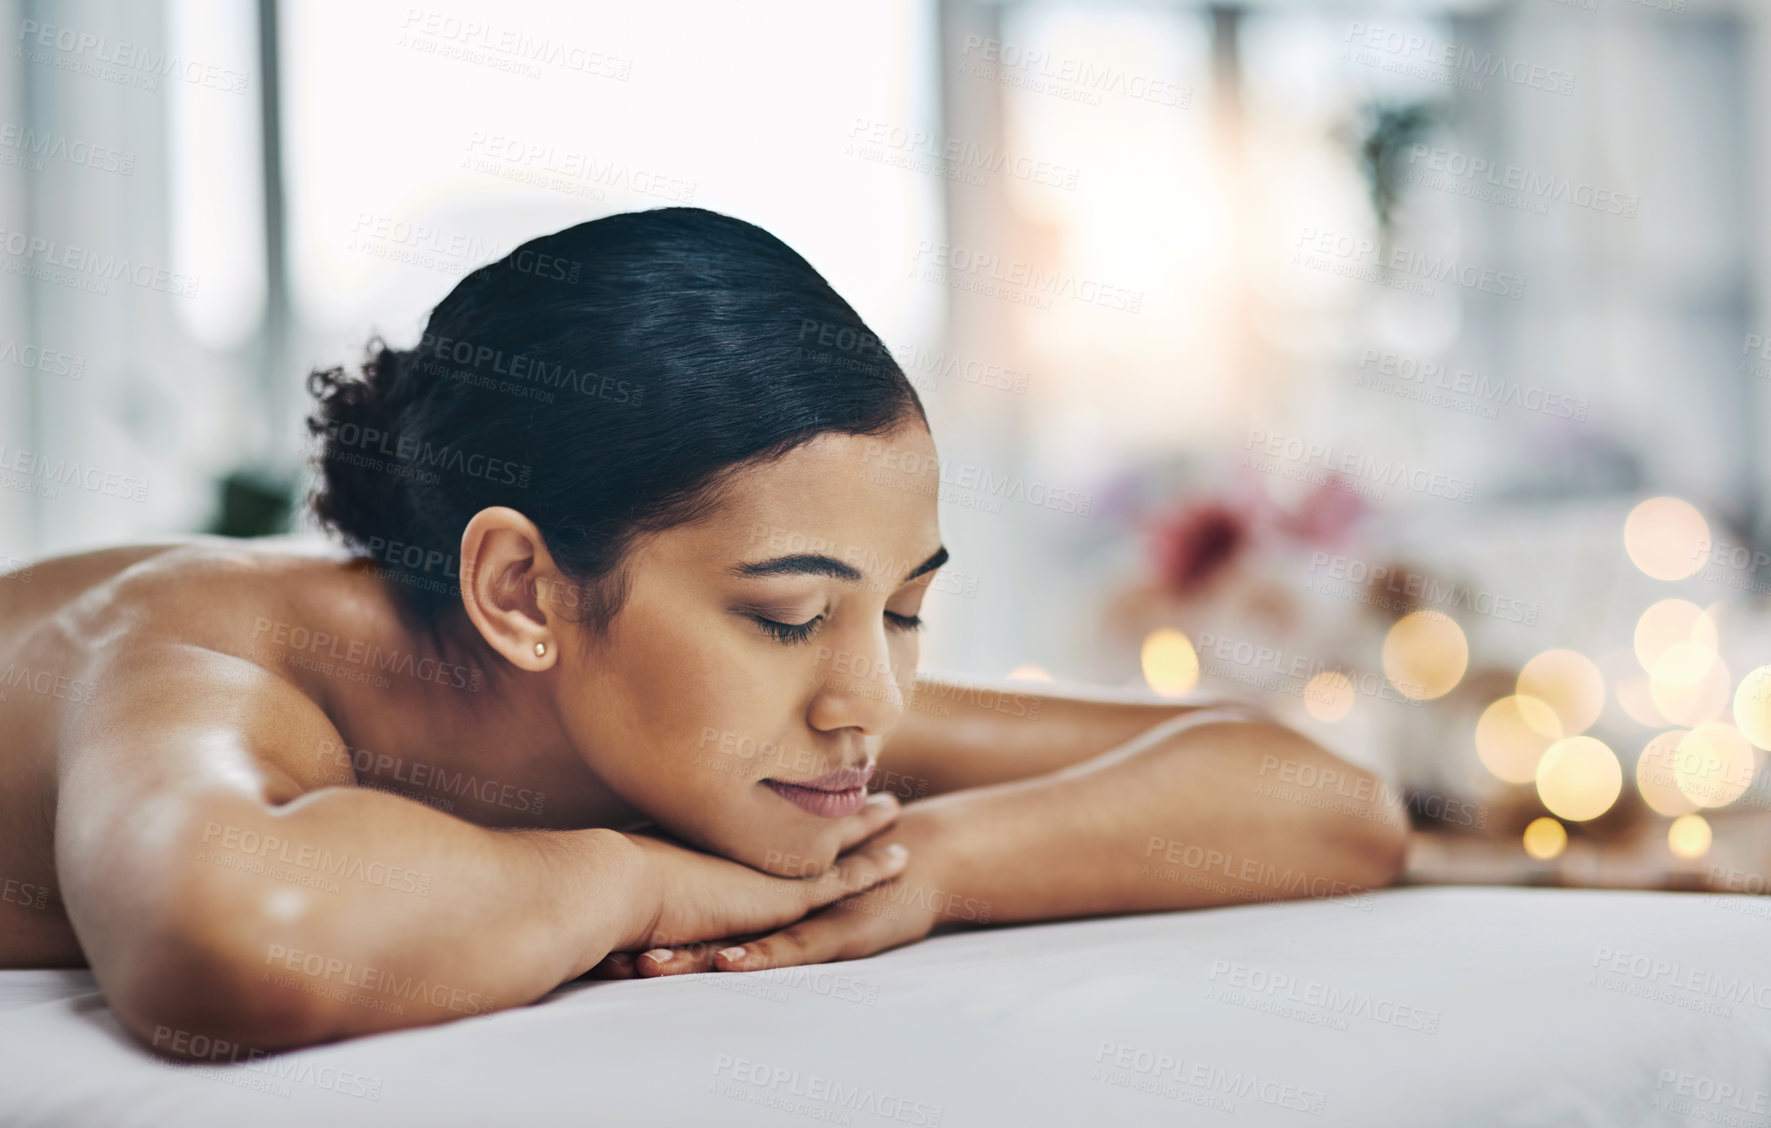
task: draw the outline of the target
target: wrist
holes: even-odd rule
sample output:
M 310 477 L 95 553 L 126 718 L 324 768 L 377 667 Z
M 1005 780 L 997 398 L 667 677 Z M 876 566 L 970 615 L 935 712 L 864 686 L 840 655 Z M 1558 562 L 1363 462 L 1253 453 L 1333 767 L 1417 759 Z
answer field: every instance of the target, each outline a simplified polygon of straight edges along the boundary
M 902 843 L 910 853 L 907 868 L 893 883 L 907 886 L 897 899 L 917 911 L 929 914 L 931 927 L 943 923 L 986 923 L 990 915 L 988 897 L 976 880 L 979 871 L 964 810 L 944 798 L 942 802 L 924 801 L 906 807 L 894 824 L 881 836 L 884 841 Z

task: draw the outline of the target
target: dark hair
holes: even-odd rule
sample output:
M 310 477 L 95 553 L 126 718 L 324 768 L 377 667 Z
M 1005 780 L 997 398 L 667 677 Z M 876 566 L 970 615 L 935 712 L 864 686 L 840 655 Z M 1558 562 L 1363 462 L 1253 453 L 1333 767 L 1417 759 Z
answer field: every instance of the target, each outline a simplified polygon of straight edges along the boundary
M 861 318 L 799 254 L 758 226 L 702 208 L 673 207 L 607 216 L 538 238 L 467 275 L 432 312 L 418 347 L 399 351 L 372 337 L 359 377 L 338 368 L 310 372 L 307 385 L 319 401 L 307 427 L 324 442 L 316 457 L 322 478 L 310 502 L 318 519 L 375 562 L 419 620 L 433 626 L 459 604 L 457 552 L 466 521 L 485 506 L 508 505 L 536 522 L 555 561 L 584 592 L 585 622 L 603 632 L 627 595 L 620 562 L 636 535 L 687 522 L 708 512 L 729 469 L 778 457 L 821 433 L 883 434 L 925 414 L 913 386 Z

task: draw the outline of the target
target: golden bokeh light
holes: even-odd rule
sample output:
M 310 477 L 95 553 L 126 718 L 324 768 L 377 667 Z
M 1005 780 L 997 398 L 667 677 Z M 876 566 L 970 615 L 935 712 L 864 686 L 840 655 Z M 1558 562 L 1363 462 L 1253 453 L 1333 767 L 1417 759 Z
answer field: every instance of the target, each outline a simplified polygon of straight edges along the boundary
M 1694 726 L 1717 717 L 1729 703 L 1730 672 L 1715 651 L 1697 643 L 1685 642 L 1669 646 L 1658 656 L 1650 673 L 1650 696 L 1657 710 L 1673 725 Z
M 1665 728 L 1671 724 L 1654 703 L 1650 677 L 1644 673 L 1630 673 L 1619 678 L 1615 685 L 1616 698 L 1624 713 L 1637 723 L 1649 728 Z
M 1646 804 L 1657 813 L 1668 816 L 1684 815 L 1697 810 L 1699 806 L 1679 788 L 1674 765 L 1678 746 L 1687 733 L 1683 728 L 1657 734 L 1646 746 L 1637 761 L 1636 778 L 1638 790 Z
M 1754 669 L 1743 677 L 1733 696 L 1733 721 L 1748 740 L 1759 748 L 1771 749 L 1771 664 Z
M 1674 780 L 1681 792 L 1700 807 L 1712 808 L 1726 806 L 1740 797 L 1751 783 L 1756 770 L 1756 754 L 1751 744 L 1733 725 L 1715 721 L 1699 724 L 1681 738 L 1673 754 Z
M 1688 860 L 1699 858 L 1707 853 L 1712 843 L 1713 833 L 1709 822 L 1699 814 L 1687 814 L 1675 819 L 1668 829 L 1668 848 L 1676 857 Z
M 1304 691 L 1305 706 L 1310 715 L 1317 720 L 1330 723 L 1339 721 L 1349 715 L 1354 703 L 1354 688 L 1352 682 L 1345 674 L 1338 671 L 1328 670 L 1319 673 L 1311 678 Z
M 1533 697 L 1516 695 L 1502 698 L 1489 705 L 1477 722 L 1475 736 L 1478 757 L 1485 767 L 1498 778 L 1509 783 L 1527 783 L 1535 780 L 1537 766 L 1544 752 L 1565 735 L 1555 711 L 1542 701 Z
M 1148 685 L 1156 692 L 1164 696 L 1177 696 L 1189 692 L 1199 683 L 1200 665 L 1196 649 L 1184 633 L 1171 628 L 1159 628 L 1151 633 L 1143 643 L 1141 657 L 1143 674 Z
M 1027 663 L 1017 666 L 1006 676 L 1011 680 L 1020 680 L 1050 682 L 1054 680 L 1051 674 L 1042 667 L 1036 664 Z
M 1547 860 L 1562 854 L 1568 841 L 1566 830 L 1557 819 L 1549 817 L 1539 817 L 1526 826 L 1522 837 L 1523 847 L 1531 857 L 1541 860 Z
M 1701 608 L 1686 600 L 1674 598 L 1660 601 L 1647 608 L 1639 618 L 1634 633 L 1634 651 L 1643 671 L 1651 671 L 1657 659 L 1667 648 L 1680 643 L 1693 643 L 1715 651 L 1718 645 L 1715 620 Z
M 1564 735 L 1578 734 L 1591 726 L 1603 711 L 1605 700 L 1604 680 L 1597 666 L 1583 654 L 1569 649 L 1556 649 L 1540 653 L 1525 664 L 1517 678 L 1516 693 L 1543 701 L 1557 713 Z
M 1385 674 L 1398 691 L 1413 699 L 1430 700 L 1445 695 L 1460 682 L 1468 665 L 1469 651 L 1464 633 L 1456 621 L 1438 610 L 1413 611 L 1392 625 L 1383 644 L 1382 661 Z
M 1587 821 L 1608 811 L 1621 792 L 1623 771 L 1617 757 L 1607 745 L 1590 736 L 1573 736 L 1558 741 L 1547 750 L 1537 766 L 1536 781 L 1539 798 L 1551 813 L 1566 821 Z
M 1624 538 L 1627 555 L 1641 571 L 1652 578 L 1668 581 L 1682 580 L 1696 573 L 1706 561 L 1712 548 L 1708 524 L 1694 506 L 1676 497 L 1657 497 L 1645 500 L 1632 509 L 1625 522 Z

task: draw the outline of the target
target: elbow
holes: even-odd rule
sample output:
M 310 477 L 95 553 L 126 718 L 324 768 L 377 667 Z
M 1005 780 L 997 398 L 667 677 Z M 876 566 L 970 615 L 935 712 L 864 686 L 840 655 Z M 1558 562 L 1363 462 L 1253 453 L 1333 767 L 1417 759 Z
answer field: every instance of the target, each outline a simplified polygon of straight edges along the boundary
M 268 910 L 273 892 L 225 898 L 212 886 L 194 896 L 180 896 L 142 928 L 108 968 L 93 967 L 111 1007 L 123 1027 L 154 1052 L 173 1058 L 218 1062 L 237 1062 L 326 1040 L 332 1028 L 329 1000 L 278 981 L 270 972 L 268 953 L 291 943 L 286 924 L 272 932 Z M 233 885 L 228 892 L 245 892 Z
M 1343 822 L 1344 846 L 1350 882 L 1366 889 L 1377 889 L 1395 884 L 1405 874 L 1410 840 L 1410 823 L 1406 808 L 1393 788 L 1374 775 L 1363 773 L 1369 782 L 1375 797 L 1352 812 L 1358 817 Z

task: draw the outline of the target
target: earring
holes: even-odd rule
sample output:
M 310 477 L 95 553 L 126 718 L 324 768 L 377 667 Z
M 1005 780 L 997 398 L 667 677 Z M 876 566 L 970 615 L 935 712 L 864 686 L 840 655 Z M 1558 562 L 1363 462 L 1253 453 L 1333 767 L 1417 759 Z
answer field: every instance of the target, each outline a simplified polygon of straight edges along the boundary
M 536 657 L 544 657 L 547 652 L 547 646 L 545 642 L 537 641 L 534 648 Z

